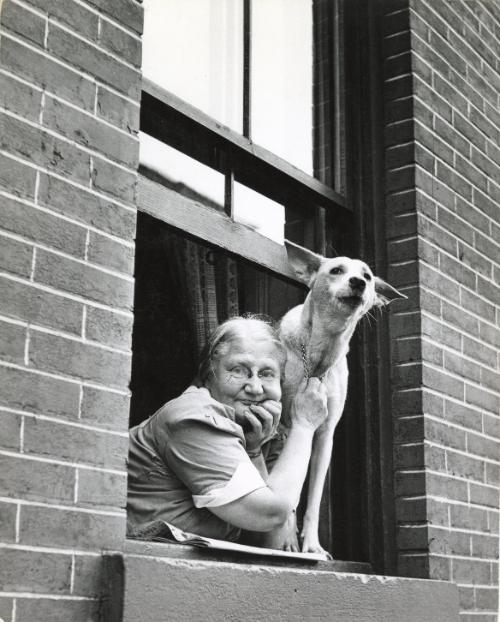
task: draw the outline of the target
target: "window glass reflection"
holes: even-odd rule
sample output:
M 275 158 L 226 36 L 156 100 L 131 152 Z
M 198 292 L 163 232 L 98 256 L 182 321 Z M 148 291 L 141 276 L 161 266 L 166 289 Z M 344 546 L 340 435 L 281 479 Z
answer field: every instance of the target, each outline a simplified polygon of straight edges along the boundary
M 284 235 L 284 231 L 285 213 L 284 206 L 279 204 L 265 196 L 235 181 L 234 186 L 234 219 L 239 222 L 248 226 L 254 229 L 259 233 L 283 245 Z
M 312 115 L 313 97 L 312 82 L 313 62 L 312 0 L 252 0 L 251 95 L 251 132 L 253 141 L 275 153 L 309 174 L 313 173 Z
M 143 75 L 236 131 L 242 132 L 243 52 L 243 15 L 242 0 L 144 0 L 145 17 L 143 43 Z
M 161 177 L 164 184 L 183 195 L 219 210 L 224 210 L 224 176 L 220 173 L 143 132 L 140 132 L 140 164 Z

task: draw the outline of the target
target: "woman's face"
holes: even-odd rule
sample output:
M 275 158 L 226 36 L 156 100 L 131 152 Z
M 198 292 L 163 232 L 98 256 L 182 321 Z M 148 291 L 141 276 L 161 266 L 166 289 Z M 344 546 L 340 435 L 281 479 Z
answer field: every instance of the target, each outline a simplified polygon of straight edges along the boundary
M 226 345 L 227 350 L 213 362 L 213 372 L 207 380 L 206 385 L 214 399 L 235 409 L 235 416 L 236 422 L 242 424 L 245 420 L 244 413 L 250 404 L 270 400 L 280 401 L 281 397 L 280 368 L 277 349 L 271 341 L 262 339 L 254 340 L 248 337 L 241 337 L 231 342 Z

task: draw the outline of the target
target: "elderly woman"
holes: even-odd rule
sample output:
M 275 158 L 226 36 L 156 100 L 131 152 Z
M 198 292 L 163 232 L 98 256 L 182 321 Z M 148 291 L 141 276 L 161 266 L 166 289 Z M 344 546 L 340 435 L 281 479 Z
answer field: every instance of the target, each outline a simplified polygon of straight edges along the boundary
M 169 522 L 183 530 L 218 539 L 237 540 L 241 529 L 266 532 L 282 525 L 297 504 L 306 474 L 314 431 L 326 417 L 326 396 L 318 379 L 311 379 L 307 388 L 298 394 L 292 408 L 290 432 L 270 474 L 267 471 L 261 447 L 275 434 L 281 411 L 281 376 L 285 361 L 285 354 L 273 328 L 263 321 L 251 318 L 233 318 L 219 326 L 210 337 L 199 368 L 197 384 L 166 404 L 151 417 L 130 431 L 128 515 L 128 531 L 131 536 L 154 535 L 159 520 Z

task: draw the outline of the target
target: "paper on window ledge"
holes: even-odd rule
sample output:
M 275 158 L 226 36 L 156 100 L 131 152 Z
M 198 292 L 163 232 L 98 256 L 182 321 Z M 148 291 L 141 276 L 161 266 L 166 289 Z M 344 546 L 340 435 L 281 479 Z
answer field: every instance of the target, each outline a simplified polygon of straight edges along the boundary
M 315 553 L 308 553 L 292 552 L 246 545 L 236 543 L 227 541 L 209 538 L 186 532 L 168 523 L 162 521 L 169 531 L 172 537 L 169 539 L 166 534 L 161 537 L 154 537 L 153 540 L 158 541 L 167 541 L 172 540 L 182 544 L 211 549 L 237 552 L 256 555 L 312 561 L 328 561 L 327 554 Z

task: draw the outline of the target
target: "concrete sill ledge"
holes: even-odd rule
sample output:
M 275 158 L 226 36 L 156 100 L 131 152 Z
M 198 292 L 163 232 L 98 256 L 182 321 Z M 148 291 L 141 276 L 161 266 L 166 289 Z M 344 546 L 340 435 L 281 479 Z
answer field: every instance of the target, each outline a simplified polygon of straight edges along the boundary
M 303 563 L 269 563 L 268 559 L 210 554 L 179 545 L 127 541 L 124 552 L 109 552 L 104 555 L 105 579 L 102 618 L 106 622 L 219 622 L 225 621 L 300 622 L 319 621 L 353 622 L 458 622 L 458 595 L 456 586 L 448 582 L 372 575 L 363 573 L 367 565 L 348 562 Z

